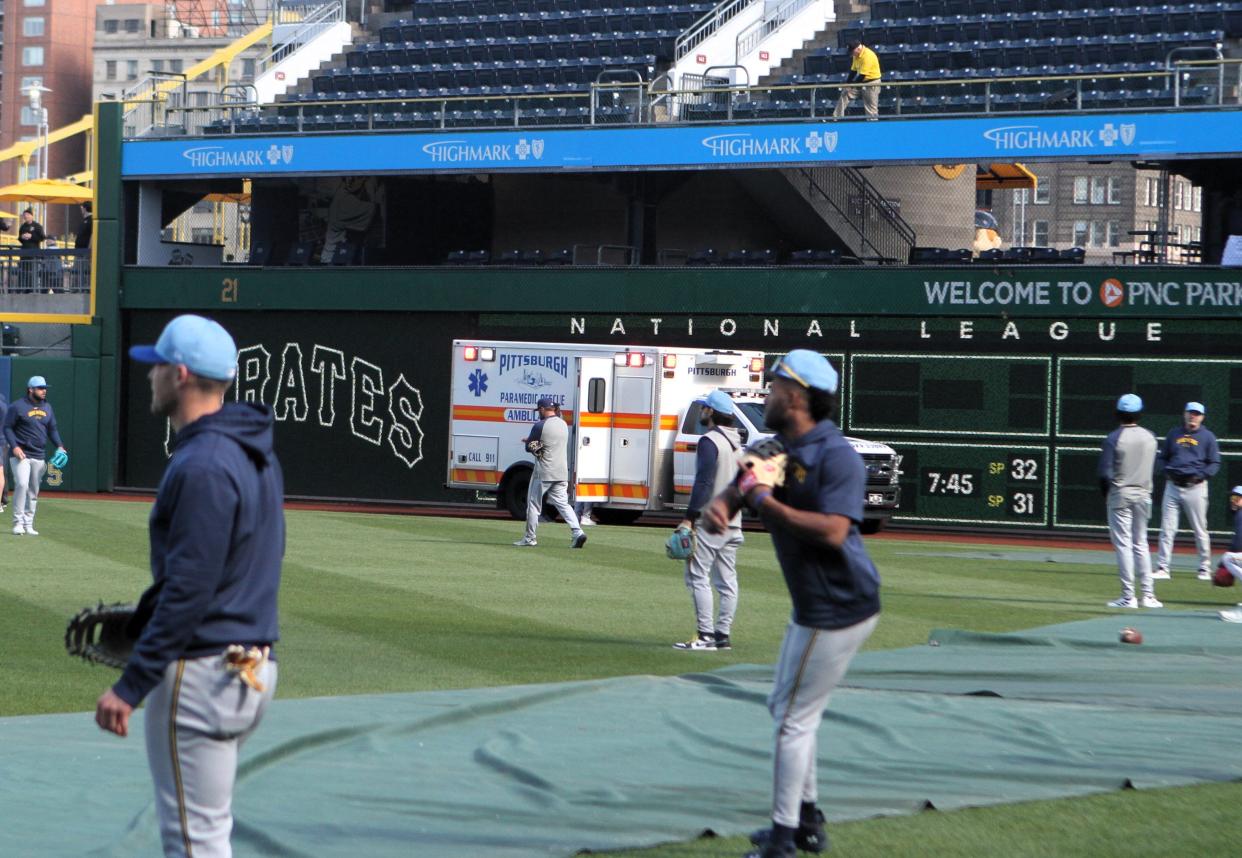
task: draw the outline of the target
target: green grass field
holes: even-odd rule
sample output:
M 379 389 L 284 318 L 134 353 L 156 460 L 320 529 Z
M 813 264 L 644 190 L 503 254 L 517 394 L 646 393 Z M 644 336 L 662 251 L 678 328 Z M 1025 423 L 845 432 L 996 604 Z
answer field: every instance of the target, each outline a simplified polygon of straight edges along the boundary
M 295 511 L 288 514 L 289 535 L 281 602 L 281 698 L 537 683 L 632 674 L 676 674 L 738 663 L 772 663 L 790 607 L 766 534 L 750 534 L 740 557 L 741 600 L 730 653 L 682 653 L 669 646 L 693 633 L 693 620 L 679 565 L 663 557 L 661 529 L 598 527 L 583 551 L 570 551 L 564 525 L 543 525 L 538 549 L 513 548 L 521 525 L 509 522 Z M 47 495 L 40 507 L 37 538 L 6 536 L 0 619 L 6 642 L 0 654 L 0 716 L 88 710 L 116 674 L 65 657 L 61 638 L 67 617 L 88 602 L 134 600 L 148 581 L 145 503 L 70 500 Z M 1242 801 L 1242 787 L 1230 783 L 841 824 L 831 829 L 838 854 L 900 856 L 1235 855 L 1239 829 L 1232 809 Z M 988 559 L 988 546 L 969 545 L 973 557 L 945 556 L 963 546 L 880 537 L 868 543 L 884 579 L 884 615 L 868 648 L 895 648 L 923 643 L 934 627 L 1006 631 L 1109 614 L 1103 603 L 1117 594 L 1116 575 L 1108 565 L 1050 562 L 1036 550 L 1029 561 Z M 1213 590 L 1185 573 L 1158 589 L 1168 608 L 1205 610 L 1231 604 L 1232 591 Z M 741 855 L 747 843 L 735 837 L 614 855 L 675 856 Z

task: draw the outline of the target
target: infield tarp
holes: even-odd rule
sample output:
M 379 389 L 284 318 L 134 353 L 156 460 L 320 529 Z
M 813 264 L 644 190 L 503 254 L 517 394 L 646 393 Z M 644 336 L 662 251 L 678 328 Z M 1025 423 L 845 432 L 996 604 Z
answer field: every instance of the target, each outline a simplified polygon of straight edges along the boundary
M 765 706 L 771 668 L 744 666 L 673 678 L 641 676 L 565 684 L 274 702 L 265 723 L 244 750 L 236 796 L 235 854 L 293 856 L 546 856 L 688 839 L 707 829 L 737 835 L 764 824 L 769 814 L 771 725 Z M 820 736 L 821 804 L 831 820 L 1005 803 L 1113 790 L 1129 784 L 1143 788 L 1242 779 L 1242 757 L 1222 752 L 1221 737 L 1242 733 L 1242 629 L 1205 614 L 1123 612 L 1117 616 L 1005 635 L 936 631 L 927 646 L 862 654 L 829 708 Z M 0 771 L 0 855 L 158 855 L 139 716 L 127 741 L 100 734 L 88 713 L 0 719 L 4 750 Z M 1140 626 L 1148 641 L 1140 647 L 1119 644 L 1116 633 L 1126 623 Z M 710 665 L 711 655 L 694 655 L 697 664 Z

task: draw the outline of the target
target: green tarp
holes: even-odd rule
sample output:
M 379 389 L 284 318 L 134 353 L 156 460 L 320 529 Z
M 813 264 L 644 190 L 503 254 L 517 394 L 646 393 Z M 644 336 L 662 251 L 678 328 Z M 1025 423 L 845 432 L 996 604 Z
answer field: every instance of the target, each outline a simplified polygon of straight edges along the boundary
M 764 824 L 769 812 L 771 726 L 765 706 L 770 667 L 743 666 L 673 678 L 641 676 L 567 684 L 324 699 L 277 700 L 246 750 L 236 795 L 235 854 L 324 856 L 553 855 L 687 839 L 707 829 L 734 835 Z M 1204 614 L 1122 612 L 1118 616 L 1005 635 L 936 631 L 929 646 L 862 654 L 830 707 L 820 737 L 821 804 L 833 820 L 1011 802 L 1119 789 L 1128 783 L 1143 788 L 1242 778 L 1242 759 L 1222 751 L 1221 738 L 1242 732 L 1242 630 Z M 0 769 L 0 855 L 13 856 L 104 854 L 122 856 L 158 855 L 139 717 L 128 741 L 104 736 L 84 713 L 0 719 L 5 751 Z M 1126 623 L 1139 625 L 1148 640 L 1142 647 L 1119 644 L 1116 633 Z

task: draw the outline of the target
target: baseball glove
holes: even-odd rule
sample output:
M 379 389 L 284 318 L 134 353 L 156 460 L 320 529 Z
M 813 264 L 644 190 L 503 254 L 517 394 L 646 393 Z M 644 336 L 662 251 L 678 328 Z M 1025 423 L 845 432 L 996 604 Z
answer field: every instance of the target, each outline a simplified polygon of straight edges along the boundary
M 131 623 L 138 609 L 137 605 L 129 603 L 100 604 L 85 608 L 70 619 L 65 634 L 65 647 L 70 656 L 78 656 L 89 662 L 124 669 L 137 638 L 131 635 Z
M 753 489 L 762 485 L 770 489 L 784 485 L 788 457 L 782 443 L 774 437 L 760 441 L 749 447 L 743 452 L 739 465 L 739 471 L 735 484 L 739 494 L 744 498 Z
M 693 554 L 695 545 L 695 536 L 693 530 L 683 527 L 678 527 L 668 538 L 665 545 L 667 558 L 683 562 Z

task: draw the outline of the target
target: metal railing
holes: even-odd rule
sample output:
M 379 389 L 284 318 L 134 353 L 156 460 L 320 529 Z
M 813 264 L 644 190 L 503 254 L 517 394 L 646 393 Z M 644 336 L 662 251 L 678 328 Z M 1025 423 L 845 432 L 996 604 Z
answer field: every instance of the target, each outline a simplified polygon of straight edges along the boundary
M 853 237 L 858 248 L 866 252 L 859 254 L 860 259 L 883 264 L 903 264 L 916 242 L 916 234 L 885 197 L 855 168 L 813 167 L 791 170 L 804 185 L 798 189 L 826 220 L 836 221 L 841 225 L 837 233 Z
M 35 250 L 4 248 L 0 250 L 0 294 L 67 293 L 86 293 L 90 291 L 90 272 L 91 254 L 89 249 L 41 249 Z
M 725 0 L 693 24 L 675 41 L 674 59 L 680 59 L 713 34 L 722 26 L 751 4 L 763 0 Z
M 777 31 L 803 9 L 817 0 L 786 0 L 770 14 L 766 14 L 762 19 L 750 25 L 739 33 L 735 41 L 735 62 L 740 62 L 742 58 L 755 50 L 768 36 Z
M 175 136 L 437 129 L 465 129 L 639 125 L 820 121 L 830 117 L 844 81 L 757 87 L 687 77 L 692 87 L 662 88 L 651 82 L 602 81 L 574 92 L 518 93 L 495 86 L 494 93 L 464 96 L 395 92 L 388 97 L 368 99 L 326 98 L 283 102 L 266 106 L 233 101 L 201 107 L 170 104 L 165 97 L 136 105 L 152 112 L 148 123 L 126 121 L 127 138 L 146 136 L 132 129 L 146 126 L 151 134 Z M 1180 61 L 1169 68 L 1116 73 L 988 78 L 964 77 L 939 80 L 887 81 L 881 85 L 880 120 L 913 116 L 950 117 L 983 115 L 1183 109 L 1221 109 L 1242 107 L 1242 59 Z M 1187 88 L 1169 80 L 1192 71 L 1214 83 Z M 1128 92 L 1127 80 L 1138 95 L 1131 102 L 1111 96 Z M 599 109 L 615 100 L 622 108 Z
M 261 73 L 282 61 L 305 44 L 318 36 L 326 29 L 337 23 L 345 21 L 345 5 L 343 1 L 326 2 L 280 3 L 276 13 L 276 25 L 298 24 L 296 29 L 284 37 L 278 44 L 274 43 L 271 51 L 257 62 L 257 72 Z

